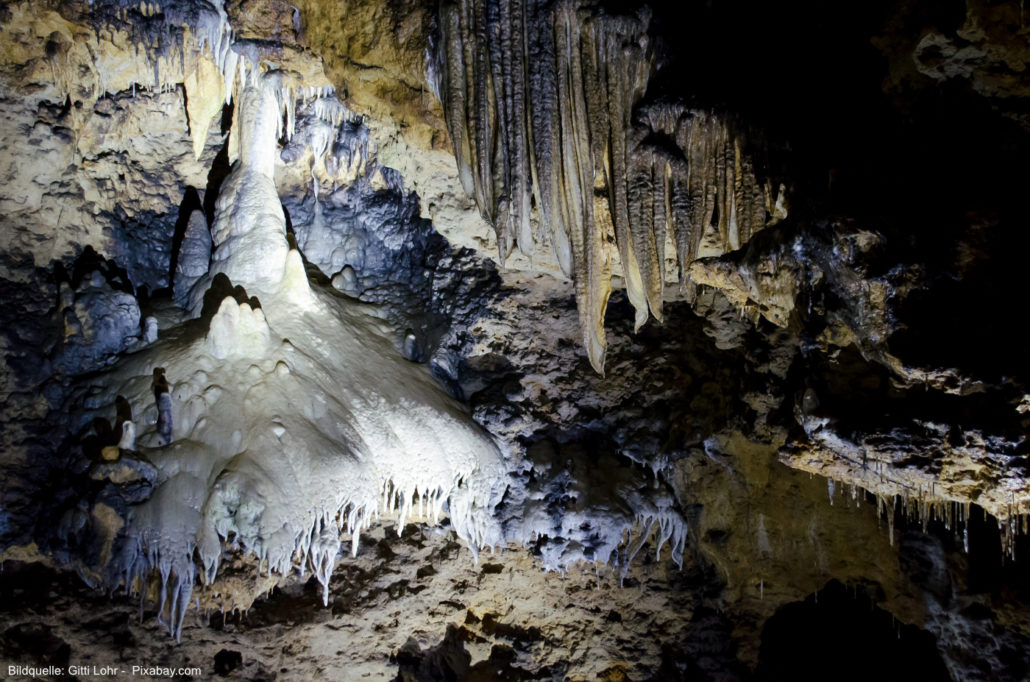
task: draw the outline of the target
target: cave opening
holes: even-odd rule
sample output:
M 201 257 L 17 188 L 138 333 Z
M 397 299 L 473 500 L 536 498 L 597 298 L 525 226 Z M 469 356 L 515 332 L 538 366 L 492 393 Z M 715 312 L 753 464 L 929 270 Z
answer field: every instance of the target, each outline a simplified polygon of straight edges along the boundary
M 952 679 L 938 652 L 934 636 L 915 625 L 898 623 L 893 615 L 879 607 L 868 591 L 876 592 L 876 586 L 850 586 L 832 579 L 824 588 L 800 601 L 783 606 L 764 624 L 758 665 L 755 671 L 755 680 L 824 680 L 828 678 L 851 681 L 919 679 L 936 682 L 947 682 Z

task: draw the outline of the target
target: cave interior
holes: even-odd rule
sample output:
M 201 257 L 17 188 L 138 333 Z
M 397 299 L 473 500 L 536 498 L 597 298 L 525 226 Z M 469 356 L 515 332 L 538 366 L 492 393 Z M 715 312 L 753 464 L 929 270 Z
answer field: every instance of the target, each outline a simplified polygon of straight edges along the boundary
M 1019 292 L 1026 286 L 1021 254 L 1030 252 L 1030 24 L 1021 1 L 495 0 L 0 0 L 0 663 L 5 679 L 490 680 L 1030 680 L 1030 358 Z

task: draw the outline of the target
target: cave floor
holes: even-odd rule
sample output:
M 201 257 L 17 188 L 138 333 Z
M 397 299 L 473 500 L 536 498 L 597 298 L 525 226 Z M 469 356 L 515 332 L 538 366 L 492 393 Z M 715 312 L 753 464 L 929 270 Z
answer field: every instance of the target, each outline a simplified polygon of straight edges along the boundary
M 179 645 L 167 633 L 154 612 L 156 601 L 146 601 L 141 616 L 139 598 L 90 589 L 75 575 L 35 563 L 5 562 L 0 605 L 1 662 L 6 671 L 10 665 L 109 666 L 131 673 L 132 666 L 174 668 L 199 667 L 202 674 L 175 679 L 206 679 L 220 673 L 253 680 L 450 679 L 543 679 L 648 679 L 664 666 L 696 667 L 729 673 L 738 665 L 732 655 L 727 622 L 705 605 L 703 563 L 687 560 L 680 571 L 667 556 L 655 563 L 653 551 L 639 557 L 620 584 L 619 570 L 583 564 L 564 574 L 543 572 L 526 549 L 512 549 L 481 555 L 478 562 L 454 534 L 409 524 L 400 538 L 393 527 L 376 527 L 362 544 L 357 557 L 342 559 L 333 576 L 329 606 L 322 607 L 321 588 L 314 578 L 296 577 L 272 588 L 245 612 L 189 609 Z M 218 588 L 225 589 L 237 577 L 253 580 L 253 563 L 224 565 Z M 105 676 L 77 675 L 80 680 L 101 679 Z M 200 598 L 207 601 L 214 595 L 201 591 Z

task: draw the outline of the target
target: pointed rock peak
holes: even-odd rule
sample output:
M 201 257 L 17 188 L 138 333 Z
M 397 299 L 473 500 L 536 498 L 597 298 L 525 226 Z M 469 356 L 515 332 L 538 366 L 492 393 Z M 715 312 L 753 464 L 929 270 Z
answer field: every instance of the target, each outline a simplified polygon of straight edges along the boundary
M 283 294 L 291 303 L 305 308 L 313 305 L 314 301 L 308 280 L 306 270 L 300 252 L 296 249 L 290 249 L 286 257 L 281 290 Z

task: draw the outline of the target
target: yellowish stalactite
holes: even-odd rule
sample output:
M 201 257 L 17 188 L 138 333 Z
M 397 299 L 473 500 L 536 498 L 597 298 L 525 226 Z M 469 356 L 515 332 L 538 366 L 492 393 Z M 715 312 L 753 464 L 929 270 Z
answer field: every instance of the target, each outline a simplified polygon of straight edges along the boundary
M 196 68 L 187 75 L 183 83 L 186 91 L 187 111 L 195 156 L 198 160 L 203 152 L 211 122 L 221 113 L 223 107 L 225 86 L 221 70 L 206 56 L 202 56 L 197 60 Z

